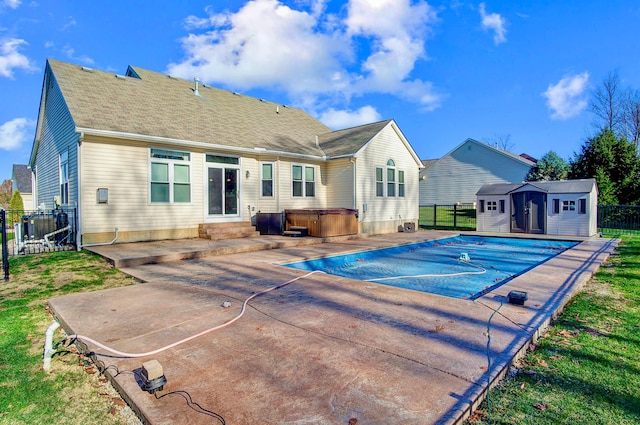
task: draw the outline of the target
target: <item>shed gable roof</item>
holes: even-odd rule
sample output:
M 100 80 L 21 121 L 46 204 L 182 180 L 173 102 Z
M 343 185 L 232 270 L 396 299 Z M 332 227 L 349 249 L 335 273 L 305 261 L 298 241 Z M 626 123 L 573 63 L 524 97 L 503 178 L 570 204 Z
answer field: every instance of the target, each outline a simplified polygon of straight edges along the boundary
M 590 193 L 596 185 L 595 179 L 589 179 L 564 180 L 554 181 L 538 181 L 517 183 L 491 184 L 483 185 L 476 194 L 478 195 L 504 195 L 529 190 L 555 194 L 567 193 Z

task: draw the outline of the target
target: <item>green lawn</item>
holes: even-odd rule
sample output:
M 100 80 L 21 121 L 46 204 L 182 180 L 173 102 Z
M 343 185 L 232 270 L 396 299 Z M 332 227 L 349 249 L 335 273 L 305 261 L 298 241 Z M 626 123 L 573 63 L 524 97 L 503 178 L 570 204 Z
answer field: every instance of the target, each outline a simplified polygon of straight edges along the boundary
M 439 206 L 435 207 L 435 217 L 434 214 L 434 207 L 420 207 L 419 214 L 419 227 L 423 229 L 456 230 L 460 230 L 475 231 L 476 227 L 476 210 L 470 204 L 458 207 L 448 206 Z
M 475 424 L 592 424 L 640 424 L 640 284 L 640 237 L 625 236 L 616 254 L 606 263 L 580 293 L 570 301 L 564 312 L 532 351 L 520 362 L 517 375 L 489 393 L 489 411 L 485 402 L 468 422 Z
M 11 277 L 8 281 L 0 280 L 0 424 L 132 424 L 130 410 L 114 390 L 87 360 L 80 356 L 63 350 L 52 360 L 53 372 L 48 374 L 41 369 L 45 330 L 53 321 L 46 309 L 46 299 L 69 293 L 133 284 L 133 280 L 108 265 L 105 261 L 91 254 L 75 252 L 62 252 L 10 258 Z M 62 333 L 55 334 L 55 341 L 62 340 Z

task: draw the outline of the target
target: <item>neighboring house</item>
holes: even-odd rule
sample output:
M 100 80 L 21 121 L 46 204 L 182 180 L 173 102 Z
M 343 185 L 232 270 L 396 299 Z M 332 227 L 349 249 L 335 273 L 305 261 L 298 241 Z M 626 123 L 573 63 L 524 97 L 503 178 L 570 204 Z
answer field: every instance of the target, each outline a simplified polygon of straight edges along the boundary
M 388 120 L 334 132 L 302 110 L 215 88 L 131 66 L 123 76 L 53 60 L 47 60 L 36 132 L 30 160 L 36 183 L 36 201 L 49 209 L 57 203 L 64 208 L 78 207 L 78 240 L 81 245 L 110 241 L 118 228 L 120 242 L 197 237 L 199 225 L 205 223 L 251 222 L 257 212 L 272 213 L 292 209 L 350 208 L 358 210 L 359 231 L 365 233 L 395 232 L 404 223 L 418 221 L 418 181 L 421 162 L 395 122 Z
M 571 236 L 594 236 L 597 232 L 597 187 L 595 179 L 581 179 L 579 180 L 540 181 L 520 183 L 483 185 L 477 193 L 477 232 L 528 233 Z
M 530 160 L 496 148 L 472 139 L 468 139 L 441 158 L 428 164 L 425 161 L 425 167 L 420 173 L 420 188 L 419 201 L 421 206 L 437 204 L 446 205 L 475 202 L 476 194 L 478 190 L 483 184 L 506 183 L 517 181 L 525 181 L 528 172 L 535 163 Z
M 13 191 L 17 191 L 21 195 L 23 202 L 23 208 L 26 210 L 35 210 L 34 200 L 32 190 L 32 174 L 27 165 L 14 164 L 12 168 L 12 176 L 11 176 Z

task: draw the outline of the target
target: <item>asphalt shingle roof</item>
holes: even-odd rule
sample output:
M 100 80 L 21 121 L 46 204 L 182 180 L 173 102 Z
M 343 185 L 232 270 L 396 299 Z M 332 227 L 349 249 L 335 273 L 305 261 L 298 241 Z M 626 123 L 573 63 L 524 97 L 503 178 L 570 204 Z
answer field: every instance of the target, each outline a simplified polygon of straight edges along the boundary
M 596 183 L 594 179 L 578 179 L 574 180 L 548 181 L 538 181 L 515 183 L 508 183 L 490 184 L 484 185 L 478 190 L 477 195 L 505 195 L 513 192 L 527 185 L 532 186 L 542 192 L 551 193 L 589 193 Z
M 233 148 L 253 149 L 260 148 L 270 150 L 322 157 L 325 153 L 316 145 L 316 136 L 321 134 L 326 143 L 327 152 L 346 152 L 357 143 L 347 137 L 343 146 L 340 137 L 335 137 L 329 128 L 302 110 L 199 84 L 198 95 L 194 94 L 194 82 L 131 66 L 131 75 L 137 74 L 140 78 L 128 77 L 49 59 L 48 63 L 67 103 L 76 127 L 205 143 Z M 345 137 L 351 133 L 347 130 L 343 130 Z
M 31 172 L 26 165 L 15 164 L 13 165 L 12 176 L 17 186 L 12 189 L 21 193 L 32 193 L 32 183 Z

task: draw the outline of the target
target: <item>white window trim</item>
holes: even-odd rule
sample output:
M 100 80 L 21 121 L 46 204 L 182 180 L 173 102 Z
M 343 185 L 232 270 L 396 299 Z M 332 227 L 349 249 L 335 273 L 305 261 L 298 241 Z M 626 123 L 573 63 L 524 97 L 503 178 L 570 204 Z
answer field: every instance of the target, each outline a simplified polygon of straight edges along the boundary
M 318 173 L 317 166 L 308 164 L 292 163 L 291 166 L 291 189 L 290 193 L 292 198 L 316 198 L 317 188 L 317 177 Z M 299 196 L 294 195 L 294 186 L 293 169 L 297 166 L 302 168 L 302 180 L 294 180 L 297 181 L 302 181 L 302 194 Z M 306 179 L 306 168 L 313 168 L 314 172 L 314 181 L 313 179 L 314 187 L 314 195 L 312 196 L 307 195 L 306 184 L 308 183 Z
M 148 153 L 148 176 L 149 180 L 148 187 L 148 203 L 151 205 L 169 205 L 173 204 L 180 205 L 190 205 L 193 201 L 193 178 L 192 153 L 184 150 L 150 147 Z M 152 201 L 151 198 L 152 170 L 152 163 L 164 163 L 169 165 L 168 169 L 169 201 L 167 202 Z M 174 176 L 174 164 L 189 165 L 189 202 L 174 202 L 174 187 L 175 183 Z M 160 158 L 154 158 L 151 154 L 153 150 L 163 150 L 184 153 L 189 155 L 189 160 L 180 160 Z
M 68 150 L 60 153 L 59 158 L 59 186 L 60 204 L 65 205 L 69 203 L 69 154 Z M 66 183 L 66 194 L 62 188 Z M 65 166 L 63 170 L 63 165 Z
M 265 199 L 272 199 L 276 197 L 275 171 L 275 161 L 263 161 L 259 163 L 260 171 L 260 198 Z M 272 195 L 263 195 L 263 165 L 271 165 L 271 169 L 272 175 L 271 174 L 272 190 Z

